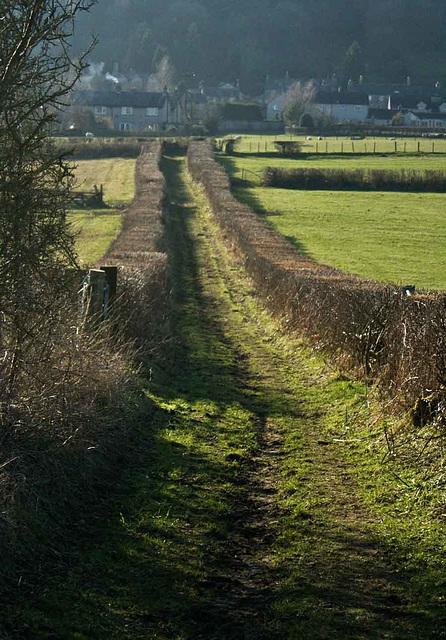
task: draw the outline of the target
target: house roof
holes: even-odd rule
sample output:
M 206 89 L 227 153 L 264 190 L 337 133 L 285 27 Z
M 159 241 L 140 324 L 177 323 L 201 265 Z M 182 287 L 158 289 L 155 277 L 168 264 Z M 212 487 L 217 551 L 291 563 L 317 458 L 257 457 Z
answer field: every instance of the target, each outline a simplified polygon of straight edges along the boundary
M 410 110 L 411 113 L 421 120 L 439 120 L 446 121 L 446 115 L 445 113 L 437 112 L 433 113 L 414 111 L 415 110 Z
M 72 105 L 116 107 L 116 108 L 125 107 L 144 108 L 151 107 L 156 107 L 161 108 L 164 104 L 167 97 L 166 93 L 153 92 L 123 91 L 103 91 L 83 90 L 81 91 L 73 91 L 70 100 Z
M 428 110 L 432 110 L 433 106 L 431 98 L 426 96 L 422 97 L 411 95 L 394 94 L 389 96 L 390 100 L 390 107 L 396 109 L 400 108 L 405 109 L 417 109 L 419 104 L 423 102 Z
M 401 112 L 397 109 L 392 109 L 394 110 L 375 108 L 369 108 L 369 118 L 374 119 L 380 120 L 391 121 L 394 116 Z
M 240 99 L 240 90 L 236 87 L 232 85 L 228 84 L 222 84 L 218 87 L 204 87 L 204 95 L 210 98 L 224 98 L 228 99 L 231 98 Z
M 445 88 L 436 86 L 431 84 L 419 85 L 395 84 L 361 83 L 354 82 L 348 83 L 347 91 L 350 93 L 360 93 L 375 96 L 387 96 L 395 94 L 417 97 L 420 98 L 428 96 L 437 96 L 446 97 L 446 92 Z
M 368 95 L 359 94 L 343 92 L 327 91 L 317 91 L 314 97 L 313 102 L 317 104 L 330 104 L 359 105 L 368 106 Z

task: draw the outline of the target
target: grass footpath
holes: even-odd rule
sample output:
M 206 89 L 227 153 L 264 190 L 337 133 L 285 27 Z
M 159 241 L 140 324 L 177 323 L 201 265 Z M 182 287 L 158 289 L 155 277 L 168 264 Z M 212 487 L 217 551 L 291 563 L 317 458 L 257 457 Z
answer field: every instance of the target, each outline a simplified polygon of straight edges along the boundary
M 63 553 L 55 549 L 55 565 L 46 570 L 44 589 L 21 583 L 0 624 L 0 637 L 78 640 L 94 639 L 221 640 L 295 640 L 335 638 L 445 638 L 443 593 L 445 536 L 420 499 L 417 503 L 394 476 L 396 467 L 382 467 L 377 438 L 370 438 L 368 389 L 337 374 L 289 335 L 259 307 L 250 284 L 223 245 L 201 192 L 188 180 L 183 157 L 168 156 L 162 161 L 168 187 L 167 236 L 172 259 L 174 340 L 169 357 L 153 366 L 140 385 L 147 402 L 147 423 L 138 426 L 138 445 L 133 461 L 108 498 L 100 500 L 89 521 L 75 524 L 67 536 Z

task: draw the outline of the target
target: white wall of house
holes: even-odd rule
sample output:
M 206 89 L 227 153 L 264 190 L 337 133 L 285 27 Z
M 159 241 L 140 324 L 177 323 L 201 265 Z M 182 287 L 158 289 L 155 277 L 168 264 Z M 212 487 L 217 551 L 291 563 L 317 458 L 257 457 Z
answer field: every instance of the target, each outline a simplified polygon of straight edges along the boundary
M 369 109 L 368 105 L 333 104 L 314 104 L 313 109 L 318 111 L 319 113 L 332 119 L 335 123 L 350 122 L 364 122 L 368 117 L 368 113 Z
M 267 108 L 266 119 L 274 121 L 282 120 L 282 116 L 283 110 L 285 106 L 286 100 L 286 94 L 281 94 L 273 99 L 267 104 Z

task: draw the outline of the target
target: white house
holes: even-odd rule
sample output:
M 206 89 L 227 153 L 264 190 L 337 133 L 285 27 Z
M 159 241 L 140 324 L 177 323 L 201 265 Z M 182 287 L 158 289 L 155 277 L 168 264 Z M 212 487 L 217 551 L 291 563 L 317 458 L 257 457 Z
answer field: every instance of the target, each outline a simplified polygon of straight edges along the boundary
M 328 117 L 336 123 L 349 122 L 363 122 L 368 119 L 369 111 L 369 101 L 367 95 L 357 94 L 345 92 L 323 91 L 317 91 L 314 97 L 311 109 L 313 113 L 317 112 Z
M 267 103 L 267 107 L 266 118 L 268 120 L 281 121 L 284 108 L 286 103 L 287 95 L 286 93 L 282 93 L 271 100 Z

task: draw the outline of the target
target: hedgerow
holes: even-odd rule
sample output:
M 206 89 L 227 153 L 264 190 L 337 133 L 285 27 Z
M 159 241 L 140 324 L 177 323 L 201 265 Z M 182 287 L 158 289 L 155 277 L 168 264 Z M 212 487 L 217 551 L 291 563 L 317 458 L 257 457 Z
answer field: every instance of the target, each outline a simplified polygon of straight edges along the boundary
M 441 192 L 446 192 L 446 172 L 432 170 L 420 171 L 406 169 L 396 170 L 366 169 L 336 169 L 298 168 L 291 170 L 286 170 L 274 167 L 269 167 L 265 170 L 262 182 L 264 186 L 289 189 L 332 190 L 377 191 Z
M 164 199 L 164 180 L 158 168 L 162 143 L 155 141 L 145 148 L 137 164 L 136 197 L 126 216 L 123 231 L 101 264 L 119 264 L 118 297 L 112 309 L 111 319 L 95 329 L 85 330 L 79 316 L 79 296 L 82 274 L 75 271 L 57 274 L 61 284 L 58 290 L 41 287 L 38 306 L 28 311 L 26 327 L 16 327 L 3 309 L 0 330 L 0 493 L 0 578 L 0 609 L 24 578 L 20 591 L 26 598 L 26 584 L 37 585 L 44 580 L 47 564 L 63 556 L 64 541 L 82 533 L 82 523 L 96 508 L 98 493 L 107 492 L 131 456 L 135 438 L 135 427 L 147 410 L 140 392 L 137 374 L 140 359 L 136 353 L 136 347 L 145 358 L 153 353 L 157 340 L 156 331 L 165 324 L 167 292 L 167 257 L 163 250 L 161 219 Z
M 228 178 L 213 156 L 210 144 L 206 142 L 192 142 L 189 147 L 188 164 L 192 176 L 203 184 L 216 218 L 235 249 L 242 258 L 247 269 L 268 307 L 275 313 L 284 316 L 290 327 L 304 334 L 317 346 L 332 354 L 342 366 L 371 379 L 402 407 L 412 407 L 420 397 L 434 396 L 439 407 L 446 382 L 446 298 L 444 294 L 433 292 L 410 296 L 401 288 L 392 284 L 384 284 L 347 274 L 315 262 L 299 254 L 291 244 L 273 230 L 265 226 L 256 214 L 232 195 Z

